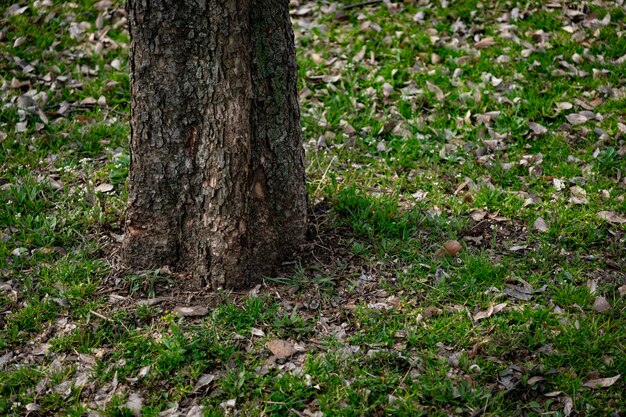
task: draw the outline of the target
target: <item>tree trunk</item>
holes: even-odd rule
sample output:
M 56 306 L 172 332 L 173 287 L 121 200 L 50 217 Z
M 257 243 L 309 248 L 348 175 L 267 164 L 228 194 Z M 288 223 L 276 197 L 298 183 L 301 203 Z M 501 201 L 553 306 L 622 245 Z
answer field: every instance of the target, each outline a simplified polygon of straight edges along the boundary
M 294 43 L 286 0 L 128 0 L 131 41 L 131 163 L 123 258 L 131 268 L 146 269 L 167 265 L 180 272 L 190 272 L 200 285 L 215 287 L 243 287 L 251 277 L 269 273 L 275 265 L 294 251 L 304 238 L 306 215 L 306 192 L 297 95 L 297 72 Z

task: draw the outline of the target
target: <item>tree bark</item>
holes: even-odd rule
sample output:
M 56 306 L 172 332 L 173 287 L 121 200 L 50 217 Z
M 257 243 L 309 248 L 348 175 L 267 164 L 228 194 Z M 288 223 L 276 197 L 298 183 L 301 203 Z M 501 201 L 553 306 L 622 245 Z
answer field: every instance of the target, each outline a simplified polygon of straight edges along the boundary
M 276 264 L 291 254 L 304 239 L 306 224 L 306 192 L 296 83 L 297 75 L 294 43 L 286 0 L 128 0 L 131 41 L 131 161 L 123 259 L 134 269 L 146 269 L 167 265 L 180 272 L 190 272 L 200 285 L 209 285 L 213 288 L 245 286 L 252 277 L 269 273 Z

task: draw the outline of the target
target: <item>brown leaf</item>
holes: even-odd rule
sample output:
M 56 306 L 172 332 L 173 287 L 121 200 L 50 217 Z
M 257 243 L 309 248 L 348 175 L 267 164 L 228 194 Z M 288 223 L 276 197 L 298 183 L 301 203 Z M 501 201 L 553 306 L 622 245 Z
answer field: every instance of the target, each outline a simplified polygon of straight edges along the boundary
M 485 37 L 479 41 L 474 44 L 474 46 L 478 49 L 482 49 L 487 48 L 492 46 L 496 43 L 493 37 Z
M 581 114 L 575 113 L 574 113 L 567 115 L 566 118 L 571 125 L 578 125 L 586 123 L 589 119 L 587 117 Z
M 528 122 L 528 126 L 532 131 L 535 135 L 539 135 L 544 134 L 548 132 L 547 128 L 537 123 L 533 122 Z
M 315 64 L 320 65 L 326 63 L 326 61 L 323 57 L 318 54 L 314 53 L 311 53 L 310 57 Z
M 474 321 L 479 321 L 479 320 L 487 318 L 499 312 L 504 309 L 507 305 L 507 303 L 501 303 L 495 306 L 491 304 L 487 310 L 476 313 L 474 317 Z
M 393 89 L 394 89 L 392 85 L 388 83 L 384 83 L 382 86 L 382 89 L 384 98 L 389 98 L 389 97 L 393 91 Z
M 94 4 L 94 8 L 101 11 L 106 9 L 112 6 L 113 2 L 110 0 L 102 0 Z
M 437 100 L 442 101 L 445 99 L 445 95 L 442 89 L 436 85 L 426 80 L 426 84 L 428 88 L 437 98 Z
M 560 191 L 565 188 L 565 182 L 562 180 L 558 178 L 554 178 L 553 177 L 552 182 L 557 191 Z
M 611 306 L 608 301 L 604 297 L 600 296 L 597 296 L 593 304 L 593 308 L 599 313 L 603 313 L 608 311 L 611 310 Z
M 26 121 L 22 122 L 20 122 L 15 124 L 15 128 L 16 132 L 21 133 L 27 131 L 27 126 L 28 126 Z
M 121 62 L 120 60 L 116 58 L 110 63 L 111 67 L 117 70 L 120 70 L 121 66 Z
M 122 243 L 124 239 L 124 234 L 117 234 L 111 231 L 109 235 L 118 243 Z
M 547 232 L 549 230 L 549 226 L 548 225 L 542 217 L 538 217 L 533 224 L 533 227 L 537 230 L 543 233 Z
M 211 374 L 204 374 L 199 378 L 194 387 L 192 391 L 192 392 L 196 392 L 200 390 L 202 388 L 208 385 L 213 381 L 215 380 L 215 375 Z
M 134 414 L 132 415 L 139 417 L 141 416 L 141 412 L 143 405 L 143 399 L 139 393 L 134 392 L 129 395 L 128 402 L 124 405 Z
M 626 219 L 615 212 L 611 211 L 601 211 L 597 213 L 597 216 L 601 219 L 605 220 L 610 223 L 621 224 L 622 224 L 626 223 Z
M 579 186 L 574 186 L 570 188 L 570 192 L 571 196 L 569 201 L 574 204 L 579 205 L 583 205 L 588 203 L 588 201 L 585 190 Z
M 532 287 L 528 288 L 527 286 L 519 286 L 508 284 L 504 290 L 505 294 L 509 295 L 511 297 L 525 301 L 528 301 L 532 299 L 532 295 L 533 291 Z
M 277 358 L 282 359 L 287 358 L 293 355 L 296 351 L 292 345 L 292 344 L 284 340 L 277 339 L 271 341 L 267 343 L 267 347 Z
M 420 190 L 418 190 L 410 195 L 418 201 L 426 199 L 428 192 L 426 191 Z
M 26 42 L 26 37 L 19 37 L 14 41 L 13 48 L 16 48 L 20 46 Z
M 584 382 L 583 387 L 595 389 L 600 388 L 606 388 L 611 386 L 617 382 L 621 376 L 620 374 L 616 375 L 617 376 L 606 378 L 592 379 Z
M 460 252 L 461 248 L 461 247 L 460 243 L 456 240 L 450 240 L 445 242 L 443 246 L 444 246 L 445 251 L 448 256 L 455 256 Z
M 99 185 L 93 190 L 96 192 L 107 193 L 113 191 L 114 187 L 112 184 L 104 183 Z
M 254 336 L 261 337 L 265 337 L 265 333 L 260 329 L 256 328 L 252 328 L 251 330 L 251 334 Z
M 471 213 L 470 214 L 471 219 L 477 222 L 483 220 L 487 214 L 484 210 L 479 210 L 476 210 Z
M 534 385 L 537 383 L 545 380 L 545 377 L 541 376 L 533 376 L 527 380 L 527 384 L 530 386 Z
M 355 128 L 348 123 L 347 122 L 343 128 L 343 133 L 348 136 L 352 136 L 356 134 L 357 133 Z
M 81 105 L 93 105 L 97 103 L 97 101 L 95 98 L 91 97 L 87 97 L 81 101 Z
M 366 48 L 364 45 L 363 48 L 353 56 L 352 61 L 355 62 L 362 62 L 365 56 L 366 52 Z
M 557 102 L 556 105 L 558 110 L 569 110 L 573 108 L 573 104 L 568 102 Z
M 185 417 L 202 417 L 205 415 L 204 410 L 204 406 L 202 405 L 195 405 L 190 408 Z M 160 416 L 163 413 L 159 413 Z
M 573 409 L 573 401 L 571 397 L 566 395 L 563 399 L 563 407 L 564 405 L 563 412 L 564 416 L 568 416 L 572 413 Z
M 590 294 L 594 295 L 596 293 L 597 289 L 597 280 L 595 279 L 591 279 L 587 281 L 587 286 L 589 290 Z
M 20 3 L 16 3 L 8 7 L 4 12 L 4 16 L 7 17 L 19 15 L 23 14 L 29 7 L 27 6 L 20 7 Z

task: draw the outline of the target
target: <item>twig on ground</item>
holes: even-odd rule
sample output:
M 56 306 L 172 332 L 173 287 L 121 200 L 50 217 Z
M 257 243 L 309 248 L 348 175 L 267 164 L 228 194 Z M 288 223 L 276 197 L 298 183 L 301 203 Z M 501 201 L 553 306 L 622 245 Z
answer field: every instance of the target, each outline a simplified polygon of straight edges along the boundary
M 337 158 L 337 156 L 333 156 L 333 157 L 327 167 L 323 174 L 321 179 L 320 179 L 317 187 L 314 193 L 314 196 L 318 192 L 323 183 L 326 178 L 327 174 L 333 163 Z
M 413 367 L 412 365 L 411 365 L 404 375 L 401 380 L 392 393 L 391 396 L 394 396 L 398 389 L 404 382 L 409 374 Z

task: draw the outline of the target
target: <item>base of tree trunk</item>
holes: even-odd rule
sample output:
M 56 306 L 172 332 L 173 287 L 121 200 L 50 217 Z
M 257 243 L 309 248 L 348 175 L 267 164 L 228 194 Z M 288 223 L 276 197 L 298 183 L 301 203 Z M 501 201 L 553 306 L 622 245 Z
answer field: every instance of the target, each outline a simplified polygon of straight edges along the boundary
M 286 0 L 226 0 L 219 2 L 198 2 L 194 0 L 156 2 L 128 1 L 131 41 L 131 161 L 123 259 L 132 268 L 148 269 L 167 265 L 179 272 L 191 272 L 201 285 L 232 288 L 245 286 L 252 277 L 270 273 L 276 264 L 292 255 L 304 238 L 306 227 L 306 190 L 297 93 L 297 70 L 293 37 Z

